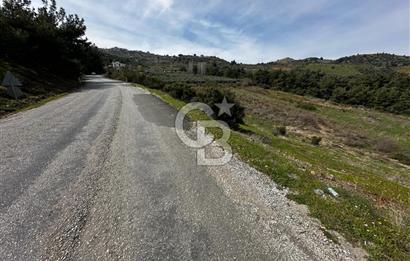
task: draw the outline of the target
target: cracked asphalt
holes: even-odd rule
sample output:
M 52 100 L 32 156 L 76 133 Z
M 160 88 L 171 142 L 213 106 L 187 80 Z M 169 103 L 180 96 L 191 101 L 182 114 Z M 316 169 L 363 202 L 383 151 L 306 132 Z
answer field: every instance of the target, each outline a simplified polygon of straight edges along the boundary
M 86 85 L 82 90 L 51 102 L 41 107 L 0 120 L 0 260 L 352 260 L 360 258 L 349 244 L 336 245 L 324 236 L 317 221 L 309 218 L 305 209 L 288 200 L 285 192 L 280 190 L 268 179 L 236 158 L 229 164 L 223 167 L 196 166 L 196 152 L 186 147 L 178 138 L 174 130 L 175 110 L 144 90 L 98 76 L 89 76 Z

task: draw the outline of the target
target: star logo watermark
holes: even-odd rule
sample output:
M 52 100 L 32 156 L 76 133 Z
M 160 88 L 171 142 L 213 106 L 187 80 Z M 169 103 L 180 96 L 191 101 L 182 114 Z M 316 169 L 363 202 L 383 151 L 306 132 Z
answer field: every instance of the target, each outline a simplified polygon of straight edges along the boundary
M 223 121 L 215 120 L 208 120 L 196 121 L 196 138 L 187 135 L 184 125 L 185 118 L 191 111 L 200 110 L 206 114 L 211 118 L 214 113 L 211 107 L 203 103 L 193 102 L 195 103 L 189 103 L 179 110 L 175 122 L 175 129 L 178 136 L 183 143 L 189 147 L 197 150 L 197 164 L 201 166 L 219 166 L 227 164 L 233 157 L 232 149 L 228 142 L 231 132 L 227 123 Z M 223 153 L 215 158 L 214 157 L 208 158 L 206 154 L 206 148 L 221 148 Z M 219 104 L 220 112 L 230 114 L 230 108 L 232 108 L 231 104 L 228 104 L 225 97 L 223 103 Z M 219 128 L 222 132 L 222 136 L 215 137 L 215 136 L 206 132 L 206 128 Z
M 224 114 L 226 114 L 230 116 L 232 116 L 231 112 L 231 108 L 234 107 L 235 104 L 229 103 L 228 102 L 225 96 L 222 102 L 223 103 L 214 104 L 219 108 L 219 112 L 218 116 L 220 116 Z

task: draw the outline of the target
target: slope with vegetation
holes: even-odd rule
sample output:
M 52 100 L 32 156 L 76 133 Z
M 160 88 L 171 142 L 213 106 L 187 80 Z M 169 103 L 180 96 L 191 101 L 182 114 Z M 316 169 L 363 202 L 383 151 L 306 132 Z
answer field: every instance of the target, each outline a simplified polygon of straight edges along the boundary
M 79 85 L 78 79 L 65 78 L 55 74 L 44 68 L 42 69 L 38 68 L 34 69 L 12 63 L 10 63 L 0 60 L 0 77 L 6 74 L 7 71 L 13 72 L 14 75 L 21 81 L 23 85 L 22 89 L 25 95 L 17 100 L 15 100 L 8 96 L 6 87 L 0 86 L 0 117 L 16 112 L 39 106 L 46 102 L 59 97 L 70 92 Z
M 408 144 L 410 138 L 405 130 L 410 126 L 409 118 L 352 108 L 334 106 L 329 114 L 327 109 L 328 103 L 273 91 L 268 91 L 258 88 L 236 87 L 225 91 L 232 91 L 246 110 L 246 116 L 243 123 L 233 132 L 229 143 L 240 158 L 271 177 L 278 185 L 289 189 L 289 198 L 308 206 L 312 216 L 317 217 L 326 228 L 325 234 L 331 239 L 337 242 L 339 237 L 334 231 L 341 233 L 349 240 L 367 250 L 372 260 L 407 260 L 410 256 L 410 200 L 410 167 L 371 147 L 365 148 L 344 144 L 344 139 L 321 127 L 322 123 L 345 128 L 339 115 L 344 115 L 352 120 L 348 124 L 357 134 L 360 140 L 363 135 L 368 138 L 378 135 L 388 136 L 394 135 Z M 181 108 L 185 103 L 166 90 L 148 89 L 176 108 Z M 274 104 L 284 110 L 290 109 L 290 117 L 284 126 L 280 112 L 258 110 Z M 367 133 L 367 128 L 355 125 L 365 117 L 378 116 L 377 121 L 368 124 L 376 129 Z M 392 122 L 401 126 L 401 130 L 390 130 L 383 126 Z M 206 115 L 196 112 L 189 115 L 195 120 L 207 119 Z M 329 187 L 335 189 L 340 196 L 334 197 L 326 192 Z M 340 130 L 349 139 L 356 139 L 356 135 L 350 138 L 351 133 Z M 210 130 L 215 135 L 221 135 L 215 130 Z M 381 151 L 386 148 L 382 140 Z
M 350 105 L 356 105 L 399 114 L 410 115 L 410 76 L 408 72 L 410 57 L 382 53 L 378 54 L 356 55 L 335 60 L 328 60 L 321 58 L 309 58 L 301 60 L 296 60 L 288 58 L 274 62 L 263 64 L 250 65 L 224 61 L 215 57 L 181 55 L 177 56 L 164 56 L 136 51 L 127 51 L 123 49 L 116 48 L 103 50 L 106 61 L 120 60 L 128 64 L 132 67 L 138 67 L 139 71 L 165 82 L 176 82 L 199 83 L 209 82 L 224 83 L 240 82 L 244 84 L 251 84 L 261 86 L 268 89 L 274 89 L 306 96 L 310 96 Z M 205 62 L 207 68 L 205 76 L 198 74 L 195 70 L 191 73 L 187 73 L 188 62 Z
M 10 71 L 18 77 L 23 83 L 24 99 L 16 101 L 9 98 L 2 86 L 0 93 L 0 115 L 26 107 L 46 98 L 69 91 L 79 85 L 78 80 L 82 73 L 103 72 L 103 65 L 98 49 L 89 42 L 85 36 L 86 27 L 83 20 L 76 15 L 67 14 L 63 8 L 58 9 L 55 0 L 45 0 L 42 7 L 34 10 L 29 0 L 4 0 L 0 8 L 0 25 L 2 29 L 0 45 L 0 78 L 4 75 L 6 71 Z
M 290 92 L 301 95 L 316 97 L 341 103 L 353 105 L 358 105 L 399 114 L 410 114 L 410 77 L 402 73 L 396 71 L 390 68 L 359 68 L 356 73 L 348 70 L 343 70 L 343 76 L 336 73 L 326 72 L 322 69 L 315 68 L 311 69 L 309 68 L 298 68 L 291 71 L 264 71 L 260 70 L 253 74 L 253 81 L 257 84 L 262 85 L 267 88 Z M 339 70 L 343 69 L 338 67 Z
M 336 231 L 343 234 L 346 238 L 367 250 L 372 260 L 406 260 L 410 258 L 410 132 L 410 117 L 406 115 L 407 97 L 390 100 L 389 106 L 381 106 L 374 102 L 372 95 L 384 89 L 388 94 L 381 93 L 379 101 L 394 95 L 405 95 L 409 88 L 407 75 L 396 72 L 406 66 L 376 66 L 372 64 L 363 64 L 310 58 L 300 61 L 289 59 L 267 64 L 243 65 L 232 62 L 227 65 L 233 68 L 242 67 L 245 71 L 244 75 L 231 79 L 237 82 L 221 82 L 209 80 L 210 75 L 194 75 L 203 81 L 192 82 L 182 79 L 170 81 L 163 80 L 173 73 L 152 72 L 148 65 L 128 66 L 122 70 L 110 69 L 109 76 L 142 84 L 165 101 L 178 108 L 191 101 L 209 102 L 211 106 L 226 94 L 242 113 L 236 113 L 232 125 L 235 130 L 229 142 L 237 154 L 245 161 L 270 176 L 278 184 L 289 189 L 289 197 L 309 207 L 311 214 L 319 219 L 326 228 L 325 234 L 337 241 Z M 335 89 L 346 97 L 366 97 L 365 103 L 340 101 L 331 97 Z M 197 112 L 190 115 L 193 119 L 204 119 L 208 117 Z M 340 195 L 336 198 L 327 192 L 331 187 Z M 364 106 L 350 106 L 342 103 L 360 104 Z M 219 131 L 210 129 L 214 135 L 219 135 Z M 205 99 L 205 94 L 216 99 Z M 392 57 L 382 55 L 383 60 Z M 367 109 L 364 105 L 378 109 Z

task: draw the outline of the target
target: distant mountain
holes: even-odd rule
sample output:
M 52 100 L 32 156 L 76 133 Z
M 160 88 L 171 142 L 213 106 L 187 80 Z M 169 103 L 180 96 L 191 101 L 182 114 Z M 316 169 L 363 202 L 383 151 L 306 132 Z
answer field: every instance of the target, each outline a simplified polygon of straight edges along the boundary
M 228 66 L 230 62 L 214 56 L 192 55 L 186 55 L 180 54 L 177 56 L 163 55 L 153 54 L 149 52 L 139 51 L 133 51 L 116 47 L 115 48 L 105 49 L 100 49 L 104 57 L 106 62 L 117 61 L 129 64 L 151 66 L 160 64 L 165 65 L 184 65 L 191 61 L 196 62 L 205 62 L 219 66 Z M 376 54 L 360 54 L 344 57 L 334 60 L 325 59 L 316 57 L 311 57 L 299 60 L 288 57 L 273 62 L 265 63 L 259 63 L 258 66 L 267 65 L 286 66 L 284 67 L 311 64 L 345 64 L 368 65 L 380 67 L 393 67 L 410 66 L 410 56 L 399 55 L 384 53 L 378 53 Z M 253 65 L 249 64 L 248 67 Z
M 289 64 L 295 62 L 296 60 L 289 57 L 285 57 L 287 58 L 280 59 L 275 62 L 275 63 L 282 64 Z
M 116 47 L 115 48 L 105 49 L 100 49 L 106 61 L 110 62 L 114 60 L 129 64 L 138 65 L 150 66 L 161 65 L 185 65 L 191 61 L 196 62 L 206 62 L 210 64 L 215 64 L 219 66 L 224 65 L 229 65 L 229 62 L 220 58 L 214 56 L 192 55 L 186 55 L 180 54 L 177 56 L 163 55 L 153 54 L 149 52 L 137 51 L 132 51 Z
M 376 54 L 360 54 L 341 58 L 335 61 L 337 63 L 361 64 L 366 64 L 381 67 L 385 67 L 385 66 L 389 67 L 410 66 L 410 56 L 404 56 L 385 53 L 378 53 Z
M 254 64 L 239 64 L 234 61 L 230 62 L 214 57 L 181 54 L 177 56 L 159 55 L 138 51 L 133 51 L 117 48 L 101 50 L 108 62 L 116 60 L 132 66 L 125 70 L 128 79 L 134 78 L 139 82 L 143 71 L 149 77 L 165 84 L 177 83 L 192 84 L 215 83 L 227 84 L 238 83 L 256 85 L 301 95 L 306 95 L 345 104 L 363 106 L 400 114 L 410 114 L 409 91 L 410 57 L 390 54 L 371 54 L 355 55 L 334 60 L 313 57 L 297 60 L 290 58 L 285 58 L 275 62 Z M 113 66 L 113 75 L 119 71 Z M 124 74 L 118 74 L 119 77 L 124 77 Z

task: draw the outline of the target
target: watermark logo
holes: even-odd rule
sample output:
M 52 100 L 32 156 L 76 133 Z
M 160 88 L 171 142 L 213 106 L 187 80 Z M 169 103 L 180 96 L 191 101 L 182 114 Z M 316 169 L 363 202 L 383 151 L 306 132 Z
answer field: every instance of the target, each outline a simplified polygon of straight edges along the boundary
M 177 115 L 175 123 L 176 132 L 181 141 L 186 145 L 197 150 L 197 164 L 204 166 L 219 166 L 227 164 L 232 158 L 232 149 L 228 142 L 231 135 L 231 131 L 227 123 L 223 121 L 210 120 L 196 121 L 196 134 L 196 138 L 190 137 L 184 128 L 184 124 L 187 114 L 196 110 L 201 110 L 210 117 L 214 114 L 214 112 L 211 107 L 203 103 L 196 102 L 194 103 L 190 103 L 180 109 Z M 229 104 L 225 97 L 221 104 L 215 104 L 220 109 L 219 116 L 225 113 L 231 115 L 230 109 L 235 105 L 233 104 Z M 205 132 L 207 128 L 219 128 L 222 132 L 221 137 L 216 138 L 211 134 Z M 210 149 L 213 148 L 219 148 L 218 157 L 207 158 L 206 153 L 206 149 Z

